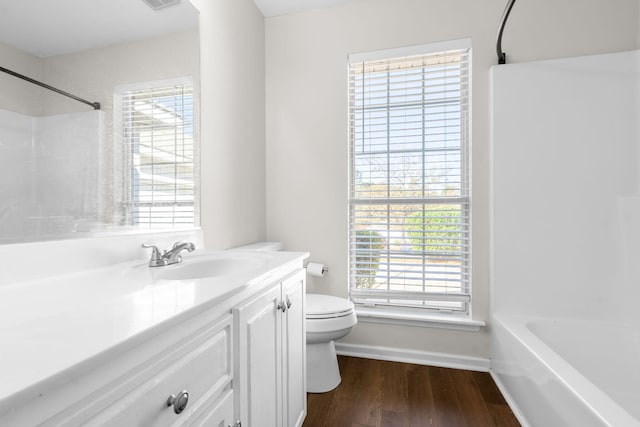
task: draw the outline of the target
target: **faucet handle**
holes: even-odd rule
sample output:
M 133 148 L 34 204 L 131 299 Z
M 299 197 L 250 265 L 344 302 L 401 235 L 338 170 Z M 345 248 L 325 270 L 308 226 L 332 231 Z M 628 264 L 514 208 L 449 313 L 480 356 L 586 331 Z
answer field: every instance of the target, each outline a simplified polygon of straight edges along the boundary
M 166 261 L 162 256 L 159 249 L 154 245 L 146 243 L 143 243 L 141 247 L 144 248 L 151 248 L 152 252 L 151 257 L 149 262 L 149 266 L 158 266 L 165 265 Z
M 152 248 L 154 253 L 158 252 L 159 254 L 159 248 L 158 250 L 157 246 L 144 242 L 141 246 L 143 248 Z

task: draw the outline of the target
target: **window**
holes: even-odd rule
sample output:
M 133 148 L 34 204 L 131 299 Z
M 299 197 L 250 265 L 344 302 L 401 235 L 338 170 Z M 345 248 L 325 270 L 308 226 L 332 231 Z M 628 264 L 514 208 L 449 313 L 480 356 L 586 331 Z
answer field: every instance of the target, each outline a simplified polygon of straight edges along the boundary
M 145 228 L 174 228 L 198 225 L 196 149 L 194 134 L 194 103 L 192 83 L 186 79 L 179 82 L 164 82 L 149 84 L 119 92 L 119 102 L 121 114 L 121 133 L 123 148 L 123 191 L 122 215 L 125 224 Z
M 349 254 L 350 258 L 350 297 L 357 307 L 374 309 L 380 313 L 397 312 L 420 315 L 438 313 L 469 315 L 470 291 L 470 186 L 469 148 L 470 44 L 469 39 L 451 42 L 349 56 L 350 184 Z

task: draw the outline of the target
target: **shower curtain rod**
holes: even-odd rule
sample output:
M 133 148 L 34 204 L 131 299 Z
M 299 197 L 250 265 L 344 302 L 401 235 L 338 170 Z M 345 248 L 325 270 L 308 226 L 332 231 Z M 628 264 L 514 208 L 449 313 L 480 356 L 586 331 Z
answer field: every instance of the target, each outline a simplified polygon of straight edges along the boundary
M 55 92 L 80 102 L 88 105 L 94 108 L 94 110 L 100 110 L 101 106 L 99 102 L 91 102 L 59 89 L 31 78 L 0 66 L 0 71 L 29 82 L 36 85 Z
M 502 37 L 505 25 L 515 1 L 516 0 L 509 0 L 507 4 L 503 13 L 498 33 L 497 37 L 496 52 L 497 50 L 498 62 L 500 64 L 506 64 L 506 53 L 502 51 Z

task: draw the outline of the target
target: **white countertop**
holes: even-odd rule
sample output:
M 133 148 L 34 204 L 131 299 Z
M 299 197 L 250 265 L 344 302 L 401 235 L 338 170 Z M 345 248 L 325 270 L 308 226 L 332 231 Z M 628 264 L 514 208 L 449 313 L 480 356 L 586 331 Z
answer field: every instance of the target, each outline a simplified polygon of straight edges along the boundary
M 16 393 L 35 386 L 56 374 L 127 341 L 134 340 L 145 332 L 161 324 L 167 324 L 190 311 L 210 307 L 256 283 L 263 282 L 284 269 L 297 265 L 302 266 L 302 261 L 308 254 L 292 252 L 241 252 L 252 256 L 259 257 L 261 261 L 258 266 L 229 275 L 187 280 L 157 280 L 159 269 L 171 269 L 175 266 L 151 268 L 143 261 L 126 262 L 108 267 L 7 285 L 0 287 L 0 405 Z M 224 252 L 195 251 L 191 254 L 185 254 L 183 264 Z

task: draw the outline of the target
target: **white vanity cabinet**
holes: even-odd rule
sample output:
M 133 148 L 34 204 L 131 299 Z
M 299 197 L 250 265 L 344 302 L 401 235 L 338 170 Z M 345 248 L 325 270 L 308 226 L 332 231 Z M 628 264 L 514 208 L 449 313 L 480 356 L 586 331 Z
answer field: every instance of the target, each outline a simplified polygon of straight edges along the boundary
M 91 369 L 79 367 L 77 374 L 71 374 L 50 390 L 41 393 L 36 399 L 17 406 L 0 421 L 1 426 L 141 426 L 234 426 L 233 390 L 232 329 L 233 322 L 230 312 L 212 319 L 211 314 L 206 313 L 190 319 L 150 339 L 142 345 L 131 348 L 112 357 L 107 356 Z M 168 402 L 173 394 L 177 401 L 169 407 Z
M 133 293 L 113 295 L 105 305 L 93 307 L 89 314 L 62 313 L 65 328 L 58 331 L 47 316 L 33 328 L 64 338 L 66 347 L 53 347 L 43 334 L 36 342 L 26 332 L 9 337 L 22 344 L 25 349 L 39 348 L 41 352 L 23 351 L 26 360 L 17 366 L 24 372 L 29 366 L 42 370 L 45 363 L 70 361 L 64 369 L 51 369 L 41 381 L 0 397 L 0 427 L 42 426 L 193 427 L 239 427 L 300 426 L 306 413 L 304 300 L 305 274 L 302 264 L 304 254 L 278 253 L 267 257 L 265 267 L 231 283 L 222 279 L 143 283 Z M 166 310 L 184 302 L 185 295 L 194 301 L 191 308 L 176 310 L 176 315 L 165 315 Z M 3 380 L 11 376 L 10 366 L 0 366 Z M 152 326 L 130 332 L 132 327 L 143 321 Z M 106 340 L 111 344 L 100 351 L 94 349 Z M 6 357 L 0 351 L 0 360 L 17 360 L 16 356 Z M 148 270 L 136 267 L 142 277 L 147 277 Z M 13 380 L 19 382 L 24 375 L 14 375 Z M 100 317 L 106 312 L 114 317 Z M 123 315 L 128 320 L 118 323 Z M 156 316 L 152 321 L 144 319 Z
M 304 321 L 305 274 L 302 270 L 273 285 L 234 309 L 237 343 L 238 363 L 235 368 L 235 373 L 239 397 L 236 401 L 243 426 L 254 427 L 294 427 L 301 426 L 306 414 L 305 353 L 306 343 Z

